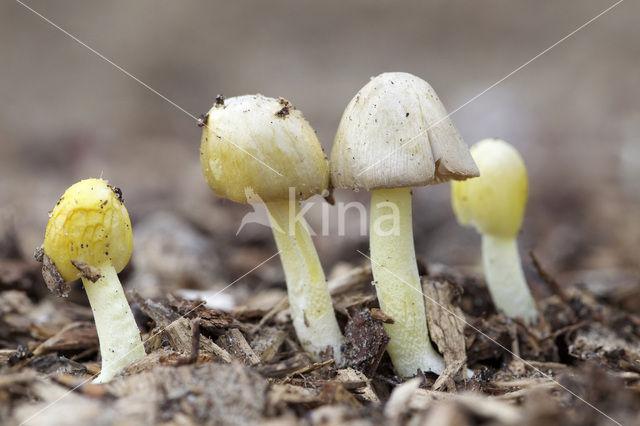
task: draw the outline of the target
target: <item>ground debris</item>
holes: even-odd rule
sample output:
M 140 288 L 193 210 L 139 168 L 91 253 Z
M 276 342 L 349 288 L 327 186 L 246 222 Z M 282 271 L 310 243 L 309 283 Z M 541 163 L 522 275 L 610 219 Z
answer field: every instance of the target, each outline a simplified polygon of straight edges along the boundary
M 331 357 L 314 364 L 297 341 L 291 320 L 284 286 L 272 283 L 254 292 L 230 313 L 169 293 L 150 299 L 133 294 L 133 307 L 148 353 L 106 385 L 90 383 L 100 370 L 98 343 L 89 308 L 26 291 L 0 291 L 0 370 L 0 424 L 20 423 L 63 395 L 62 399 L 47 410 L 47 417 L 37 415 L 29 423 L 47 424 L 50 418 L 59 418 L 71 425 L 90 423 L 98 418 L 106 424 L 316 424 L 469 425 L 606 424 L 608 420 L 580 400 L 577 395 L 625 424 L 638 423 L 637 407 L 640 390 L 640 318 L 577 285 L 563 288 L 564 301 L 556 292 L 538 300 L 544 321 L 532 326 L 493 311 L 483 281 L 440 266 L 428 266 L 432 274 L 422 280 L 431 337 L 446 360 L 447 370 L 438 378 L 428 373 L 409 380 L 395 376 L 389 357 L 384 354 L 388 340 L 383 325 L 394 321 L 378 308 L 369 266 L 340 266 L 329 282 L 345 339 L 341 366 Z M 466 359 L 475 374 L 470 380 L 460 380 Z
M 615 370 L 620 370 L 640 372 L 640 344 L 636 343 L 632 343 L 618 336 L 616 332 L 598 323 L 594 323 L 590 327 L 577 330 L 567 337 L 568 349 L 569 355 L 582 360 L 596 360 L 608 367 Z
M 463 376 L 466 376 L 466 350 L 464 333 L 465 325 L 465 319 L 464 314 L 458 305 L 462 292 L 461 288 L 447 281 L 434 280 L 423 276 L 422 283 L 423 292 L 426 298 L 426 312 L 430 337 L 438 347 L 444 358 L 446 367 L 434 385 L 434 390 L 439 390 L 445 387 L 451 390 L 455 390 L 455 378 L 461 371 Z
M 162 333 L 166 336 L 169 343 L 174 350 L 182 354 L 190 354 L 192 345 L 193 334 L 191 322 L 186 318 L 180 315 L 172 309 L 167 300 L 155 300 L 147 299 L 145 300 L 138 296 L 134 296 L 141 310 L 154 321 L 159 329 L 153 332 L 152 334 Z M 202 355 L 209 354 L 219 357 L 222 362 L 231 362 L 232 358 L 228 352 L 217 345 L 210 339 L 205 336 L 201 336 L 199 343 L 199 350 Z
M 237 363 L 227 364 L 203 364 L 174 367 L 158 367 L 148 372 L 114 381 L 107 386 L 110 392 L 122 400 L 132 400 L 131 404 L 139 406 L 140 414 L 150 415 L 158 422 L 176 422 L 187 421 L 198 424 L 205 423 L 228 424 L 258 424 L 263 417 L 268 383 L 253 371 Z
M 266 326 L 262 326 L 252 335 L 250 343 L 253 350 L 259 357 L 261 361 L 268 361 L 275 357 L 284 341 L 287 336 L 287 332 L 275 327 Z
M 60 374 L 66 374 L 84 376 L 89 373 L 88 367 L 83 364 L 72 360 L 63 356 L 51 355 L 43 355 L 31 358 L 26 365 L 36 371 L 41 373 L 57 375 Z
M 374 375 L 384 354 L 389 341 L 389 337 L 382 325 L 382 321 L 378 320 L 372 318 L 371 313 L 368 309 L 354 311 L 345 328 L 345 336 L 346 342 L 344 346 L 344 350 L 345 364 L 363 372 L 366 376 L 370 377 Z
M 355 396 L 364 401 L 368 402 L 377 403 L 381 401 L 372 386 L 370 380 L 363 373 L 352 368 L 345 368 L 337 371 L 336 380 L 342 384 L 347 389 L 353 392 Z
M 230 328 L 240 329 L 244 330 L 244 325 L 231 315 L 223 311 L 206 307 L 202 301 L 187 300 L 171 294 L 167 296 L 168 304 L 172 307 L 181 315 L 191 319 L 196 317 L 200 319 L 200 326 L 204 334 L 211 337 L 225 334 Z
M 36 394 L 41 402 L 22 406 L 16 410 L 14 420 L 19 423 L 29 419 L 36 424 L 52 424 L 46 419 L 57 418 L 64 419 L 64 423 L 55 423 L 75 426 L 94 423 L 96 419 L 100 419 L 100 424 L 135 424 L 146 425 L 163 423 L 178 424 L 219 424 L 223 425 L 260 424 L 263 419 L 268 383 L 254 372 L 236 364 L 229 365 L 203 364 L 175 367 L 159 366 L 150 371 L 131 376 L 120 377 L 106 385 L 83 385 L 70 394 L 65 389 L 75 381 L 67 376 L 57 376 L 55 380 L 65 386 L 49 381 L 35 379 L 30 382 L 31 392 Z M 39 412 L 55 401 L 45 414 Z
M 97 350 L 99 344 L 97 332 L 94 324 L 89 322 L 74 322 L 66 326 L 56 334 L 41 344 L 33 351 L 34 355 L 39 355 L 54 352 L 81 352 L 90 349 Z
M 303 353 L 296 353 L 280 360 L 275 359 L 268 362 L 263 362 L 256 367 L 257 371 L 264 376 L 270 378 L 283 378 L 288 376 L 293 373 L 309 366 L 311 363 L 309 356 Z
M 239 330 L 234 328 L 227 331 L 226 333 L 219 337 L 216 343 L 221 347 L 231 354 L 231 356 L 247 365 L 254 365 L 259 363 L 260 359 L 253 350 L 243 335 Z

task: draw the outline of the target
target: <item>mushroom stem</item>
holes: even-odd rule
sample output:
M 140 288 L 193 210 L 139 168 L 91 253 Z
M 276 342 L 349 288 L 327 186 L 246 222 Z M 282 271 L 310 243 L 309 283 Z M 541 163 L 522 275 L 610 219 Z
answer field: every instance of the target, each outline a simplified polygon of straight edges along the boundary
M 407 377 L 415 375 L 418 369 L 441 374 L 445 366 L 444 360 L 432 347 L 428 332 L 425 308 L 415 254 L 412 227 L 411 188 L 372 190 L 370 214 L 370 247 L 373 273 L 377 294 L 381 309 L 394 320 L 394 324 L 385 324 L 384 327 L 391 338 L 387 350 L 395 368 L 400 375 Z
M 330 295 L 323 270 L 303 216 L 297 216 L 300 210 L 297 202 L 276 201 L 266 203 L 273 233 L 280 253 L 280 258 L 285 274 L 292 319 L 297 336 L 303 348 L 312 356 L 315 361 L 319 361 L 322 353 L 330 346 L 333 351 L 333 356 L 338 363 L 341 358 L 341 346 L 344 340 L 336 319 Z
M 135 361 L 145 356 L 145 351 L 138 328 L 114 267 L 109 263 L 98 268 L 102 276 L 95 282 L 83 277 L 82 281 L 90 303 L 100 344 L 100 350 L 102 357 L 102 367 L 100 375 L 92 382 L 97 383 L 104 383 L 109 381 L 123 369 Z
M 524 275 L 518 250 L 516 238 L 494 236 L 483 233 L 482 240 L 482 250 L 483 264 L 488 287 L 496 308 L 502 311 L 509 317 L 521 317 L 531 324 L 537 320 L 537 309 Z

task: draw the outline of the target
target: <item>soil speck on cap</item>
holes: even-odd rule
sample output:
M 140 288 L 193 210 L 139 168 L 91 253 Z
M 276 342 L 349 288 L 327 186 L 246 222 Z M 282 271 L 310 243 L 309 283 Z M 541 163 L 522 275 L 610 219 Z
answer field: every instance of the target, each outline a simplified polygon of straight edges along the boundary
M 123 196 L 122 191 L 120 188 L 109 185 L 108 185 L 111 190 L 113 191 L 116 196 L 117 199 L 122 203 L 124 203 L 124 199 Z
M 281 97 L 279 99 L 278 97 L 278 102 L 283 106 L 280 110 L 275 113 L 276 116 L 280 118 L 284 118 L 289 115 L 290 111 L 292 107 L 291 103 L 287 100 Z
M 201 114 L 198 119 L 197 122 L 197 126 L 200 127 L 204 127 L 208 125 L 208 121 L 209 115 L 207 114 Z
M 95 283 L 95 282 L 99 280 L 102 276 L 99 269 L 95 267 L 90 265 L 87 263 L 76 260 L 71 260 L 72 265 L 79 271 L 81 276 Z

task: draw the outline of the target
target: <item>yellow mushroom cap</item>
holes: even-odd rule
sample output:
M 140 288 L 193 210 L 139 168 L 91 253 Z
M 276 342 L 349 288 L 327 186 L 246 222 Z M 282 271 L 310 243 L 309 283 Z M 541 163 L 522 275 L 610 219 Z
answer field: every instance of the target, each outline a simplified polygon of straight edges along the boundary
M 71 260 L 82 262 L 99 268 L 110 262 L 118 273 L 126 266 L 132 253 L 133 243 L 130 219 L 123 202 L 121 193 L 118 189 L 108 185 L 107 181 L 99 179 L 85 179 L 68 188 L 52 211 L 47 227 L 43 246 L 44 252 L 54 263 L 59 273 L 65 281 L 69 282 L 79 278 L 79 271 L 72 265 Z
M 520 230 L 524 215 L 528 193 L 528 180 L 524 162 L 517 150 L 505 141 L 498 139 L 485 139 L 472 146 L 470 150 L 472 156 L 480 171 L 480 177 L 461 182 L 452 182 L 452 204 L 459 223 L 466 226 L 474 226 L 480 233 L 503 237 L 514 237 Z
M 424 80 L 412 74 L 400 72 L 387 72 L 373 78 L 354 96 L 345 109 L 336 134 L 331 154 L 331 180 L 334 187 L 369 190 L 430 185 L 450 180 L 462 180 L 479 175 L 478 171 L 469 153 L 468 148 L 433 88 Z
M 270 98 L 259 94 L 235 97 L 217 101 L 205 117 L 201 145 L 201 163 L 205 179 L 214 193 L 218 196 L 242 203 L 256 202 L 247 198 L 249 194 L 258 196 L 265 202 L 289 200 L 289 188 L 294 187 L 296 199 L 303 200 L 315 194 L 324 194 L 328 188 L 328 163 L 314 130 L 299 111 L 286 100 Z

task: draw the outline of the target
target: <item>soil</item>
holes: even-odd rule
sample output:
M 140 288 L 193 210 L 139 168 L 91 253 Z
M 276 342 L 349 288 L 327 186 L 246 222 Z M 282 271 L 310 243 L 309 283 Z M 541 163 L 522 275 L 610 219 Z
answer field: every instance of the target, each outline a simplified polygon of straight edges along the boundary
M 0 260 L 0 418 L 1 424 L 61 424 L 79 424 L 159 424 L 411 424 L 442 425 L 475 424 L 511 425 L 516 424 L 639 424 L 640 393 L 640 317 L 630 312 L 622 301 L 629 298 L 628 289 L 613 286 L 597 294 L 578 284 L 562 288 L 534 257 L 539 279 L 547 288 L 546 296 L 537 298 L 542 319 L 533 326 L 495 312 L 482 279 L 442 265 L 420 265 L 431 337 L 448 364 L 442 376 L 423 371 L 413 378 L 399 378 L 384 350 L 390 340 L 382 325 L 394 321 L 378 309 L 369 265 L 343 265 L 329 282 L 340 323 L 345 334 L 344 360 L 338 365 L 330 353 L 320 362 L 312 362 L 298 344 L 290 319 L 283 282 L 265 280 L 250 297 L 227 312 L 194 297 L 180 297 L 180 290 L 148 298 L 133 290 L 128 295 L 148 353 L 108 384 L 100 385 L 90 382 L 100 371 L 98 340 L 89 307 L 47 294 L 38 262 L 15 255 Z M 473 377 L 466 378 L 466 366 L 473 370 Z

